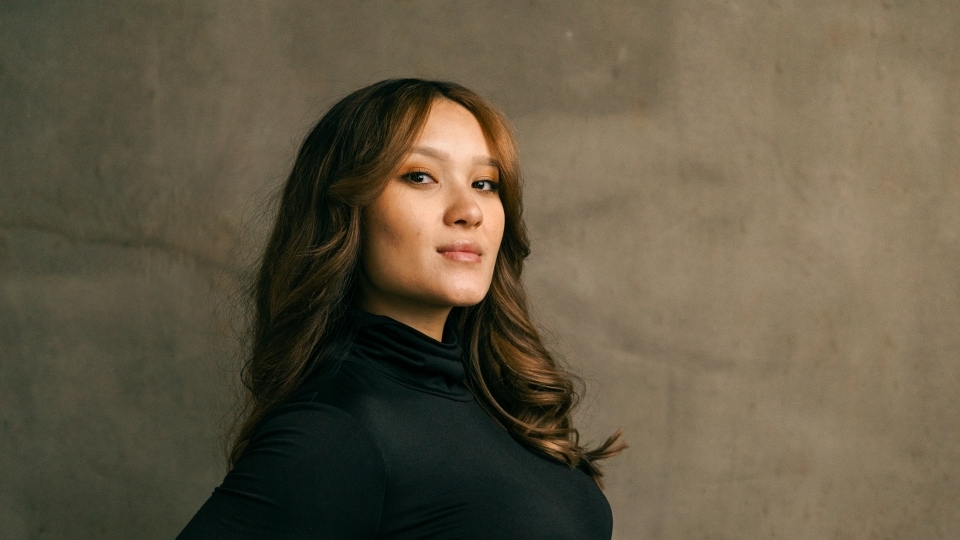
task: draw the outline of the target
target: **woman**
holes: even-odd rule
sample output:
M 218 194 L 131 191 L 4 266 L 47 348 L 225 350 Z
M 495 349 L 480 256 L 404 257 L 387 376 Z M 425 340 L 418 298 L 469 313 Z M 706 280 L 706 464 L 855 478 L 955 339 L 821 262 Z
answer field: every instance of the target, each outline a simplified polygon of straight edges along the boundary
M 576 398 L 571 377 L 556 366 L 529 318 L 520 272 L 529 249 L 521 213 L 520 182 L 515 143 L 504 118 L 476 94 L 453 83 L 405 79 L 384 81 L 359 90 L 335 104 L 306 137 L 283 192 L 276 221 L 253 290 L 255 308 L 251 352 L 243 378 L 249 394 L 230 456 L 231 471 L 178 538 L 307 538 L 340 539 L 481 538 L 610 539 L 612 524 L 609 506 L 599 489 L 598 461 L 622 450 L 617 433 L 594 451 L 581 447 L 570 417 Z

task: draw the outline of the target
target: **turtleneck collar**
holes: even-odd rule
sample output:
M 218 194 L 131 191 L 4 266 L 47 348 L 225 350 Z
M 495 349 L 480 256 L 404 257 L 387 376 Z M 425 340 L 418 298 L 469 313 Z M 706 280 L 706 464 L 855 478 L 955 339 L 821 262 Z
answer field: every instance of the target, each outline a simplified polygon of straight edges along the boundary
M 448 319 L 443 332 L 443 341 L 438 341 L 405 324 L 386 316 L 372 314 L 364 311 L 356 311 L 355 315 L 358 323 L 356 339 L 352 348 L 352 355 L 372 361 L 375 367 L 400 383 L 417 390 L 457 400 L 471 400 L 472 395 L 464 384 L 465 370 L 461 360 L 461 349 L 452 320 Z

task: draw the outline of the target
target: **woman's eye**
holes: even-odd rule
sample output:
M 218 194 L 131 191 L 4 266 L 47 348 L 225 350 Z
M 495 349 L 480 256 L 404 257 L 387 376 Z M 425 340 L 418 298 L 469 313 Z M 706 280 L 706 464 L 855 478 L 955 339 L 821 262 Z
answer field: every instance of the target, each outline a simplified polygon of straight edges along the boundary
M 424 184 L 429 183 L 433 181 L 433 179 L 428 173 L 420 171 L 412 171 L 402 175 L 402 178 L 407 181 L 416 184 Z
M 481 180 L 474 182 L 473 187 L 482 191 L 499 191 L 499 182 L 491 180 Z

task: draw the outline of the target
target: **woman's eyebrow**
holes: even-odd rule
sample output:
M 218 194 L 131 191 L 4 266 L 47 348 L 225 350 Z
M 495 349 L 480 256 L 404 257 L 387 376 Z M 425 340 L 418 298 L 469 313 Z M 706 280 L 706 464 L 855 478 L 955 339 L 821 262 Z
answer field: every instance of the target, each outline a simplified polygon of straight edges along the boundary
M 410 153 L 415 154 L 419 154 L 439 160 L 444 161 L 450 161 L 450 155 L 446 152 L 432 147 L 418 146 L 411 148 Z
M 485 156 L 476 156 L 473 161 L 474 165 L 487 166 L 499 169 L 500 167 L 499 162 L 495 159 Z
M 414 154 L 418 154 L 433 158 L 442 161 L 450 161 L 451 159 L 450 154 L 442 150 L 433 147 L 423 146 L 417 146 L 411 148 L 409 153 Z M 472 159 L 474 165 L 495 167 L 493 168 L 499 168 L 499 162 L 496 160 L 488 156 L 478 156 Z

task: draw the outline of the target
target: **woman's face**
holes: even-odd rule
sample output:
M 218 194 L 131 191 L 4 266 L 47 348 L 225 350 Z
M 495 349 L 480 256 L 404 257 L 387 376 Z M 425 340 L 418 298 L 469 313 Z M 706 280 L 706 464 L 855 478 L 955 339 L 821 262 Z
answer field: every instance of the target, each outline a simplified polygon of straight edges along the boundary
M 381 194 L 364 211 L 361 263 L 364 274 L 362 289 L 364 307 L 369 311 L 386 315 L 423 313 L 479 303 L 488 292 L 504 228 L 504 212 L 498 193 L 498 168 L 479 124 L 473 115 L 463 107 L 449 100 L 440 100 L 433 104 L 422 132 Z

